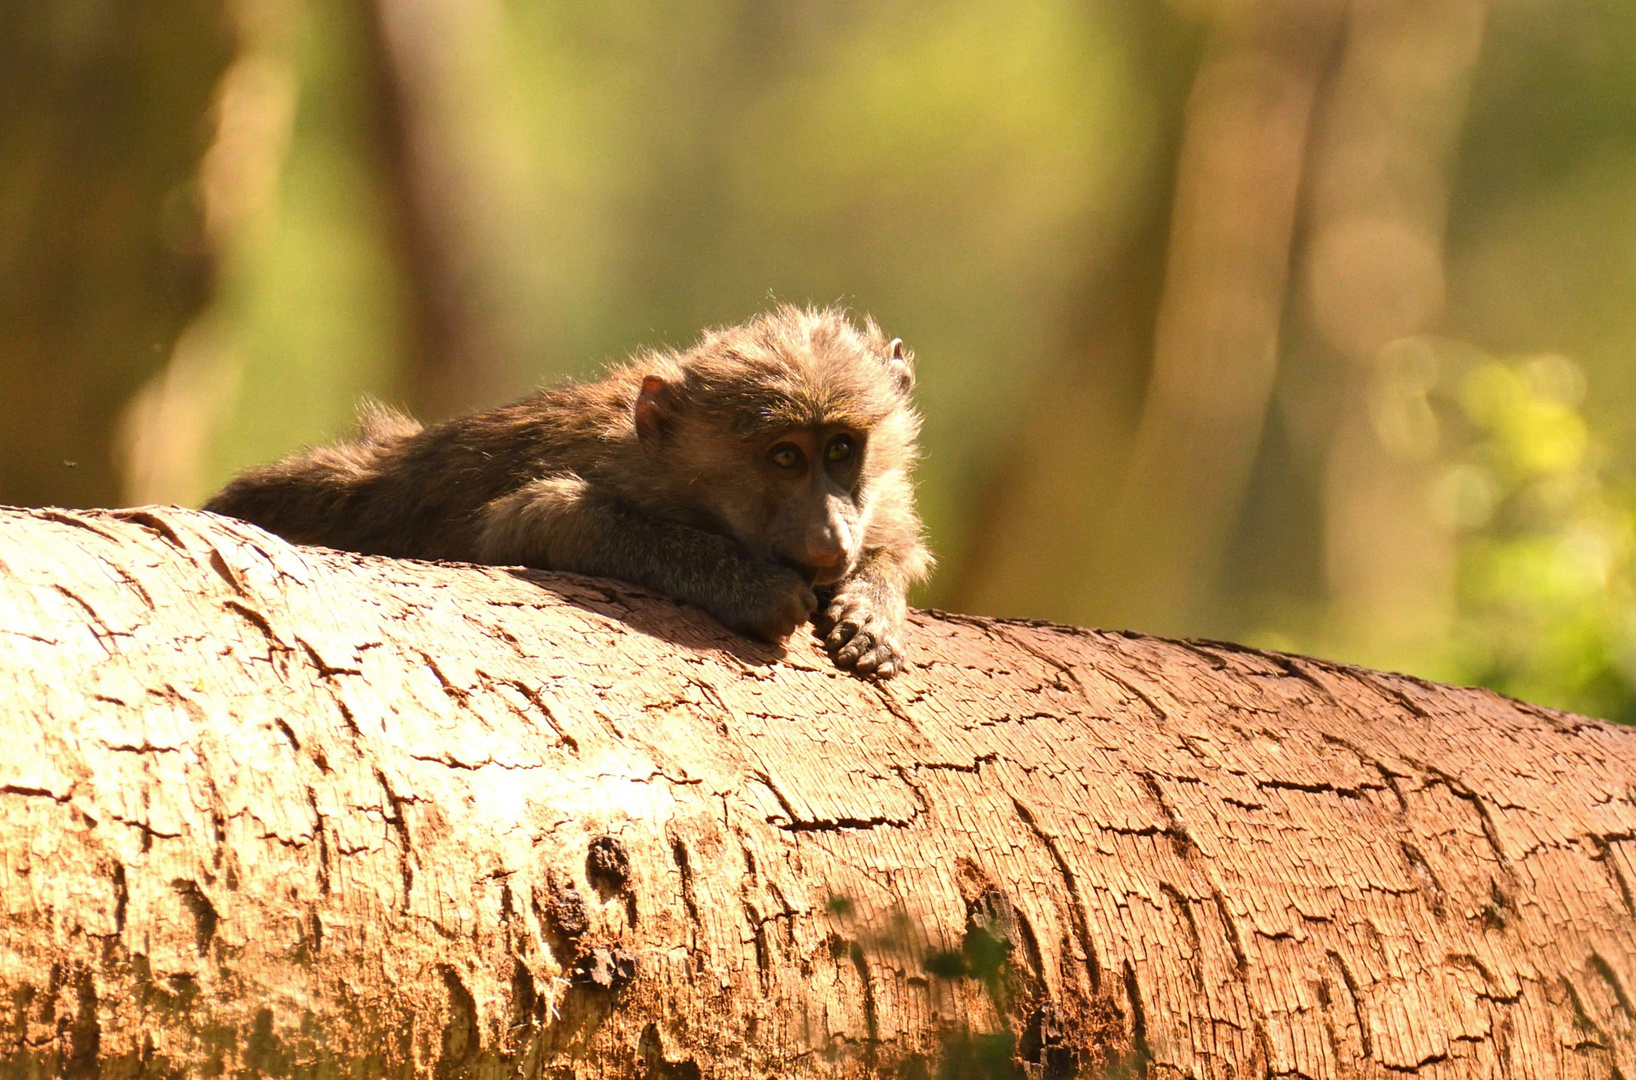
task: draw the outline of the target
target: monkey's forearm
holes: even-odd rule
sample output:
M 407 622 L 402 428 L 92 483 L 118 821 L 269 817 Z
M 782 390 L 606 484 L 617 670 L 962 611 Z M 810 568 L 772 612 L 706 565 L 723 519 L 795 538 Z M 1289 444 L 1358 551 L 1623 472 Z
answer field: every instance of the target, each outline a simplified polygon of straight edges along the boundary
M 866 550 L 856 569 L 838 587 L 824 614 L 831 625 L 825 640 L 838 666 L 885 679 L 897 674 L 905 665 L 901 633 L 907 613 L 906 595 L 914 569 L 889 549 Z
M 867 541 L 857 565 L 837 589 L 824 614 L 830 625 L 825 641 L 838 666 L 883 679 L 893 677 L 907 666 L 901 633 L 907 616 L 907 594 L 910 584 L 924 577 L 932 561 L 920 537 L 921 526 L 913 510 L 906 478 L 899 476 L 886 479 L 874 507 Z
M 537 481 L 487 507 L 479 544 L 482 562 L 511 563 L 625 579 L 704 608 L 729 627 L 768 640 L 780 639 L 809 617 L 817 603 L 807 579 L 793 567 L 752 556 L 732 539 L 638 511 L 599 497 L 579 477 L 552 477 Z

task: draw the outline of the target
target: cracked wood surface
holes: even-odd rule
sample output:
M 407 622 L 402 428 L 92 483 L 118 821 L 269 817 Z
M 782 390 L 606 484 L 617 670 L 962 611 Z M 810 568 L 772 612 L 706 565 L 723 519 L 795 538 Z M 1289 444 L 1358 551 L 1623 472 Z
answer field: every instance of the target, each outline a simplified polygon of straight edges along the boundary
M 917 612 L 909 641 L 917 667 L 883 688 L 838 673 L 804 632 L 785 651 L 734 639 L 703 614 L 618 582 L 296 549 L 250 527 L 193 511 L 154 508 L 119 512 L 0 511 L 0 1074 L 707 1076 L 988 1075 L 1636 1077 L 1636 732 L 1468 690 L 1229 646 Z

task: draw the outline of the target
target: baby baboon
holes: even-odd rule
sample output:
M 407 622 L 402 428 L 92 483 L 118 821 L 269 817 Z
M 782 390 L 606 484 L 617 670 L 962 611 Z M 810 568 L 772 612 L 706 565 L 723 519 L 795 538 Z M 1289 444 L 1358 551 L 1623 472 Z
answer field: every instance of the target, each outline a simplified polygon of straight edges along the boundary
M 930 569 L 909 481 L 919 420 L 909 401 L 915 376 L 900 340 L 888 341 L 871 319 L 860 329 L 839 312 L 782 306 L 741 326 L 707 333 L 687 352 L 649 352 L 594 383 L 565 384 L 507 406 L 427 427 L 381 408 L 365 409 L 356 440 L 303 453 L 238 475 L 204 508 L 244 519 L 290 540 L 382 555 L 509 564 L 622 578 L 697 604 L 731 628 L 767 640 L 782 639 L 813 615 L 824 592 L 828 647 L 838 666 L 888 679 L 904 667 L 901 633 L 907 587 Z

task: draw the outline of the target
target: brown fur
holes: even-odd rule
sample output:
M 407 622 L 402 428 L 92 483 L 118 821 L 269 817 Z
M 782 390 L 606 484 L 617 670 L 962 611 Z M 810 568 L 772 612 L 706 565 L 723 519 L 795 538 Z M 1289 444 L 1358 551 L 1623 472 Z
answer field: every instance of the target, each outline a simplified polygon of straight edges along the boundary
M 910 483 L 919 421 L 910 404 L 911 360 L 869 320 L 860 329 L 838 311 L 780 307 L 741 326 L 708 332 L 687 352 L 648 352 L 596 382 L 564 384 L 511 405 L 427 427 L 377 406 L 364 411 L 356 439 L 241 473 L 204 507 L 255 523 L 292 541 L 384 555 L 522 565 L 624 578 L 701 605 L 731 627 L 769 640 L 782 638 L 813 614 L 824 589 L 829 645 L 838 665 L 885 678 L 901 670 L 906 589 L 930 569 Z

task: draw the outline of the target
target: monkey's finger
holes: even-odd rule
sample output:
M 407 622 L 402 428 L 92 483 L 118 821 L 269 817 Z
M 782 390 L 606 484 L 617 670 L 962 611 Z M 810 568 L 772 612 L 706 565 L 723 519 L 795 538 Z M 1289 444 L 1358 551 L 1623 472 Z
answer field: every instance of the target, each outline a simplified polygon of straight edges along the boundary
M 851 626 L 855 631 L 865 620 L 861 606 L 853 603 L 832 604 L 826 612 L 825 617 L 833 623 L 837 629 L 842 626 Z
M 880 666 L 893 658 L 894 654 L 888 646 L 878 645 L 859 656 L 854 664 L 854 670 L 860 674 L 867 675 L 878 670 Z
M 901 661 L 895 656 L 886 660 L 876 668 L 875 677 L 879 680 L 887 680 L 893 677 L 901 671 Z
M 831 649 L 838 649 L 844 645 L 856 635 L 860 628 L 856 622 L 841 622 L 836 625 L 826 638 L 826 645 Z
M 839 665 L 845 667 L 854 666 L 861 656 L 872 650 L 876 644 L 873 635 L 866 631 L 861 631 L 846 644 L 836 655 L 835 662 Z
M 849 630 L 842 644 L 849 646 L 856 646 L 857 651 L 864 651 L 875 643 L 876 638 L 868 622 L 848 623 Z

